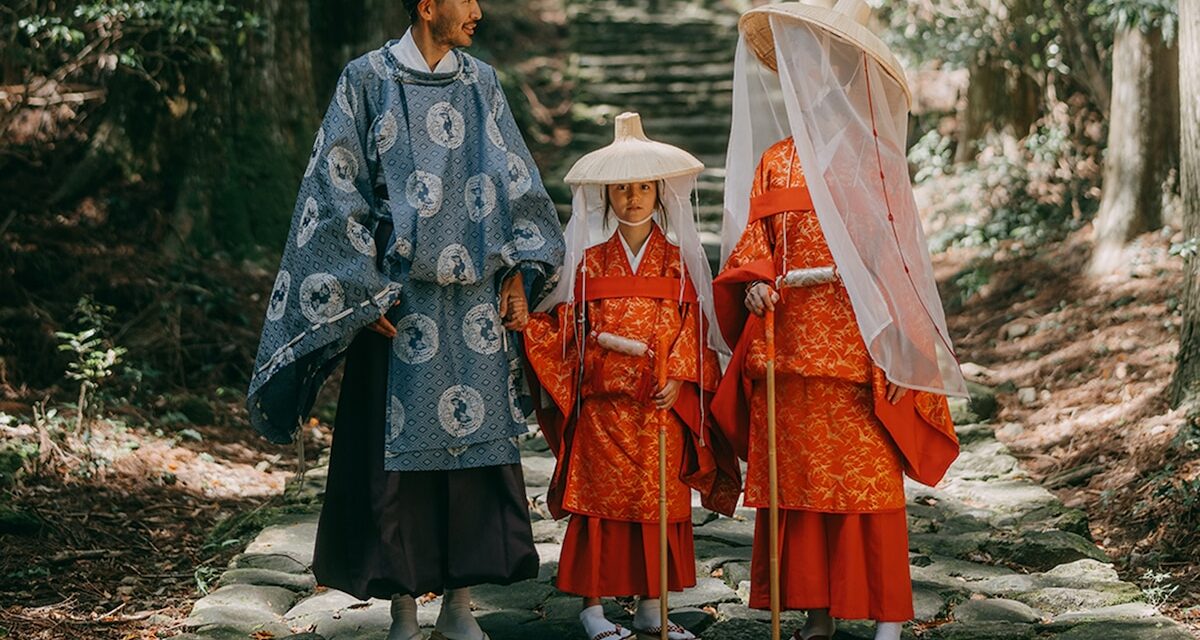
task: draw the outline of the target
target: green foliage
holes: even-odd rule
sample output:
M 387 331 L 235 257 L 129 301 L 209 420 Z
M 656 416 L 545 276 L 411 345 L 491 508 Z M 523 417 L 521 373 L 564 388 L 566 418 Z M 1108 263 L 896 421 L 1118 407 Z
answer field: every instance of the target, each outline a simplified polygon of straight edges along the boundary
M 59 350 L 73 353 L 76 359 L 68 364 L 67 377 L 84 385 L 95 387 L 112 375 L 116 366 L 127 351 L 125 348 L 110 346 L 101 333 L 115 309 L 97 304 L 94 300 L 86 296 L 77 303 L 77 319 L 86 328 L 76 333 L 62 331 L 54 333 L 60 340 Z
M 913 178 L 914 182 L 919 183 L 951 173 L 953 168 L 954 148 L 953 140 L 935 129 L 929 131 L 914 144 L 909 150 L 908 159 L 911 164 L 918 168 Z
M 1183 242 L 1172 244 L 1169 250 L 1169 255 L 1182 257 L 1186 260 L 1195 256 L 1200 252 L 1200 238 L 1194 237 L 1185 239 Z
M 176 93 L 184 89 L 181 83 L 188 65 L 222 63 L 226 50 L 245 41 L 247 31 L 261 26 L 256 17 L 220 0 L 159 0 L 127 1 L 105 0 L 77 3 L 64 3 L 51 0 L 19 0 L 0 10 L 0 44 L 6 57 L 13 61 L 31 77 L 55 77 L 59 80 L 98 80 L 113 74 L 126 74 L 142 79 L 165 93 Z
M 205 564 L 197 567 L 193 573 L 193 576 L 197 591 L 200 596 L 208 595 L 211 586 L 219 579 L 223 572 L 221 568 Z
M 1032 134 L 1020 142 L 1002 134 L 991 134 L 985 140 L 977 161 L 952 168 L 948 160 L 949 143 L 935 132 L 928 133 L 914 148 L 909 160 L 919 167 L 919 182 L 934 180 L 943 195 L 932 215 L 955 221 L 930 234 L 931 250 L 940 251 L 952 246 L 971 247 L 995 247 L 1002 242 L 1016 240 L 1030 245 L 1057 239 L 1079 227 L 1098 205 L 1097 174 L 1076 172 L 1085 151 L 1072 144 L 1064 128 L 1044 123 Z
M 983 57 L 1002 60 L 1015 67 L 1035 71 L 1053 70 L 1065 73 L 1070 70 L 1063 53 L 1072 45 L 1063 39 L 1063 22 L 1096 19 L 1085 10 L 1089 0 L 1007 0 L 996 2 L 959 2 L 955 0 L 930 0 L 919 3 L 883 3 L 879 10 L 881 17 L 891 25 L 883 34 L 891 46 L 921 63 L 932 62 L 963 68 Z
M 1091 0 L 1088 10 L 1089 15 L 1102 19 L 1109 27 L 1118 30 L 1137 28 L 1147 32 L 1156 29 L 1162 29 L 1165 42 L 1170 43 L 1174 40 L 1178 27 L 1178 0 Z
M 115 309 L 95 302 L 87 295 L 77 302 L 75 319 L 83 328 L 78 332 L 55 332 L 61 343 L 58 350 L 73 353 L 75 359 L 68 364 L 67 377 L 80 383 L 79 400 L 76 407 L 79 415 L 78 424 L 82 425 L 87 417 L 88 404 L 87 400 L 88 392 L 99 387 L 113 375 L 115 369 L 127 351 L 124 347 L 112 346 L 103 333 Z M 94 414 L 98 415 L 102 410 L 101 396 L 97 396 L 91 402 Z

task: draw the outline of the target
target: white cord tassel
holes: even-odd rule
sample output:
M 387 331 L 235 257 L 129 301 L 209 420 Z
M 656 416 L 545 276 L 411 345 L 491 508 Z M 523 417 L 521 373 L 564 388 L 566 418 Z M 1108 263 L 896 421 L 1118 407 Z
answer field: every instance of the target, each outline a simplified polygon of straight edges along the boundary
M 648 351 L 648 346 L 646 343 L 606 332 L 601 332 L 594 335 L 601 347 L 616 352 L 637 357 L 645 356 Z
M 839 279 L 834 266 L 807 268 L 789 270 L 780 280 L 780 288 L 801 288 L 834 282 Z

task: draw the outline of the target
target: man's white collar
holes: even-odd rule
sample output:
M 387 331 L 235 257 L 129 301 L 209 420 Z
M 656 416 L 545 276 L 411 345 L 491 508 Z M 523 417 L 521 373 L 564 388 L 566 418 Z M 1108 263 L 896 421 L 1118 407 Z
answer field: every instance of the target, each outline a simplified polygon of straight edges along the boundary
M 427 62 L 416 43 L 410 28 L 399 41 L 392 47 L 391 51 L 398 61 L 404 66 L 418 71 L 442 74 L 455 72 L 458 68 L 457 57 L 451 52 L 447 53 L 438 63 L 435 69 L 430 69 Z

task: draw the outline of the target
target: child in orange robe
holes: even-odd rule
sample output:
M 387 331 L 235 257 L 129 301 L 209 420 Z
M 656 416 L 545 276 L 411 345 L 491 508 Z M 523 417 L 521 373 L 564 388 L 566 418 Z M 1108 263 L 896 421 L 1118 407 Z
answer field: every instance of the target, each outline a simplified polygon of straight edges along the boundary
M 679 591 L 696 583 L 691 517 L 691 488 L 699 489 L 707 506 L 729 513 L 736 503 L 739 488 L 737 466 L 728 446 L 704 424 L 702 406 L 711 396 L 720 375 L 716 354 L 705 345 L 706 322 L 680 248 L 672 243 L 654 218 L 665 219 L 663 181 L 649 179 L 604 185 L 606 223 L 614 217 L 619 229 L 606 241 L 586 249 L 575 271 L 576 304 L 560 303 L 547 313 L 534 313 L 524 335 L 530 366 L 550 401 L 538 418 L 558 461 L 548 500 L 555 517 L 570 516 L 558 569 L 557 588 L 585 597 L 581 619 L 590 640 L 632 638 L 633 634 L 604 618 L 599 598 L 609 596 L 641 596 L 633 625 L 638 633 L 658 638 L 661 624 L 658 599 L 664 586 L 659 583 L 659 429 L 666 431 L 668 543 L 668 590 Z M 683 640 L 696 636 L 670 622 L 669 638 Z M 655 370 L 666 367 L 666 385 L 659 386 Z

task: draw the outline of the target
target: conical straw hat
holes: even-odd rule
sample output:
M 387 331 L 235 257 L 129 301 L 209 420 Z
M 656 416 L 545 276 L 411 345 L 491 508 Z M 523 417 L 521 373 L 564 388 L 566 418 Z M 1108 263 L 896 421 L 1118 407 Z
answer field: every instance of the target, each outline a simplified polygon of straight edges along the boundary
M 622 184 L 634 182 L 657 180 L 696 174 L 703 170 L 704 165 L 689 153 L 677 147 L 648 139 L 643 130 L 640 117 L 637 113 L 626 112 L 617 116 L 615 123 L 615 139 L 610 145 L 585 155 L 576 162 L 564 179 L 568 184 Z
M 773 71 L 778 71 L 774 38 L 770 25 L 770 16 L 777 16 L 785 20 L 803 22 L 823 30 L 837 38 L 859 48 L 876 60 L 887 74 L 900 84 L 910 105 L 911 94 L 903 68 L 882 40 L 867 28 L 872 8 L 863 0 L 840 0 L 830 9 L 828 1 L 814 0 L 814 4 L 798 2 L 791 2 L 767 5 L 753 9 L 745 13 L 740 20 L 739 27 L 751 48 L 762 63 Z

